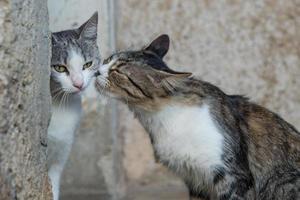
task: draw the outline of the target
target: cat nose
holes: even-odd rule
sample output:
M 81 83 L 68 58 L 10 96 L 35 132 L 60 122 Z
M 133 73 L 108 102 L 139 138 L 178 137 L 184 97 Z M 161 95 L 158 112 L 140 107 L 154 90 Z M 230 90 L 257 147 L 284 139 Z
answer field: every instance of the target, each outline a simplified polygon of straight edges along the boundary
M 101 75 L 100 71 L 99 70 L 95 72 L 94 75 L 94 76 L 98 76 Z
M 74 83 L 73 81 L 73 86 L 81 90 L 83 86 L 83 81 L 75 81 Z

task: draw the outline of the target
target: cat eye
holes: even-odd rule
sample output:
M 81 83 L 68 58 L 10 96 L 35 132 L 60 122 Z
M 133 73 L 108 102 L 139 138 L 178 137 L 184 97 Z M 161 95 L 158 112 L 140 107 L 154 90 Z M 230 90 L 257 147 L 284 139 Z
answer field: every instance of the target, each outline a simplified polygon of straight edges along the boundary
M 103 62 L 103 64 L 107 64 L 108 63 L 108 59 L 105 59 Z
M 84 70 L 92 66 L 92 61 L 88 62 L 83 65 L 83 70 Z
M 60 73 L 67 72 L 67 68 L 65 66 L 61 65 L 55 65 L 53 66 L 56 71 Z
M 108 63 L 112 60 L 112 56 L 108 58 L 103 61 L 103 64 L 107 64 Z

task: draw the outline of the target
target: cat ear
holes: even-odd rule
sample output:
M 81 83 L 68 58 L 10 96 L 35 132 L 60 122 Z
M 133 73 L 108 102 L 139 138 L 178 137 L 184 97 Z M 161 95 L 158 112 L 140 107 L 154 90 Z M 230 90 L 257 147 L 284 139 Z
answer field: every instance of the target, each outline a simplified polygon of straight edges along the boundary
M 79 39 L 80 39 L 84 38 L 82 39 L 96 40 L 97 36 L 97 32 L 98 18 L 98 12 L 95 12 L 91 18 L 78 28 L 79 34 Z
M 144 49 L 152 52 L 156 54 L 161 58 L 163 58 L 168 51 L 169 49 L 170 40 L 168 35 L 165 34 L 161 35 L 151 42 L 149 46 Z
M 169 69 L 166 71 L 161 71 L 159 72 L 165 74 L 165 77 L 168 78 L 180 78 L 178 79 L 183 78 L 187 78 L 191 76 L 193 74 L 189 72 L 180 72 Z
M 182 83 L 183 80 L 191 76 L 192 74 L 193 73 L 183 72 L 176 72 L 175 74 L 173 73 L 161 72 L 158 74 L 153 75 L 155 76 L 147 75 L 147 78 L 151 81 L 154 86 L 159 88 L 159 87 L 163 86 L 167 88 L 167 89 L 174 90 L 171 88 L 176 85 Z
M 192 73 L 188 72 L 180 72 L 174 71 L 170 69 L 167 71 L 158 71 L 155 73 L 151 75 L 147 75 L 148 78 L 154 85 L 159 86 L 163 83 L 169 82 L 168 83 L 174 82 L 175 83 L 177 83 L 179 81 L 189 77 L 192 76 Z

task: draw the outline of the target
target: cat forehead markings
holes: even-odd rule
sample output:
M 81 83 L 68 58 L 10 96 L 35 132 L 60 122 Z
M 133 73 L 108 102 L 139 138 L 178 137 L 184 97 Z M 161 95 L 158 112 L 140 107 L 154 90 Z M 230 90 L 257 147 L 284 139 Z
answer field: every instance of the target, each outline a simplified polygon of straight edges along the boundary
M 69 67 L 73 68 L 74 69 L 81 69 L 84 64 L 84 59 L 81 53 L 79 53 L 73 49 L 71 49 L 69 55 L 70 55 L 69 58 L 68 63 Z

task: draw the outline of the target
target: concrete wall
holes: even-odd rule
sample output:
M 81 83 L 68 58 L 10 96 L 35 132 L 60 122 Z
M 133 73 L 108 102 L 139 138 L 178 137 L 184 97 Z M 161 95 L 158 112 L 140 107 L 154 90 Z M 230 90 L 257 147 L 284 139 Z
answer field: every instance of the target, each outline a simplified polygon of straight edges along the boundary
M 13 200 L 17 199 L 22 200 L 38 200 L 42 199 L 51 200 L 51 189 L 48 180 L 46 164 L 46 137 L 48 124 L 50 117 L 50 92 L 49 88 L 50 60 L 50 34 L 48 26 L 47 0 L 1 0 L 0 5 L 0 114 L 0 200 Z
M 108 44 L 112 37 L 109 26 L 116 25 L 116 46 L 118 50 L 133 48 L 137 50 L 162 33 L 168 33 L 171 38 L 171 47 L 165 61 L 173 68 L 184 71 L 191 71 L 202 79 L 215 84 L 230 94 L 242 94 L 280 114 L 300 130 L 300 67 L 300 6 L 298 1 L 272 0 L 256 0 L 252 1 L 232 0 L 153 0 L 149 1 L 133 0 L 125 0 L 117 1 L 117 6 L 114 10 L 116 22 L 108 20 L 109 10 L 106 1 L 88 0 L 53 0 L 49 3 L 51 28 L 59 30 L 73 25 L 77 25 L 86 19 L 97 9 L 102 16 L 99 24 L 101 55 L 105 57 L 112 52 L 112 46 Z M 114 162 L 120 167 L 117 171 L 126 176 L 127 183 L 128 199 L 153 199 L 155 194 L 157 199 L 187 199 L 186 190 L 180 180 L 170 174 L 159 164 L 155 163 L 151 146 L 147 134 L 124 105 L 119 104 L 117 109 L 111 104 L 95 104 L 95 99 L 91 99 L 86 113 L 89 117 L 84 120 L 67 169 L 63 186 L 67 194 L 76 194 L 80 188 L 92 188 L 92 193 L 99 189 L 105 192 L 108 188 L 100 182 L 108 180 L 104 178 L 106 163 L 111 163 L 112 157 L 108 156 L 108 162 L 105 161 L 105 155 L 112 155 L 113 150 L 118 152 Z M 109 113 L 113 110 L 118 113 L 119 118 L 115 118 Z M 118 124 L 118 128 L 112 131 L 110 124 Z M 89 121 L 93 118 L 99 121 Z M 117 182 L 122 185 L 123 181 Z

